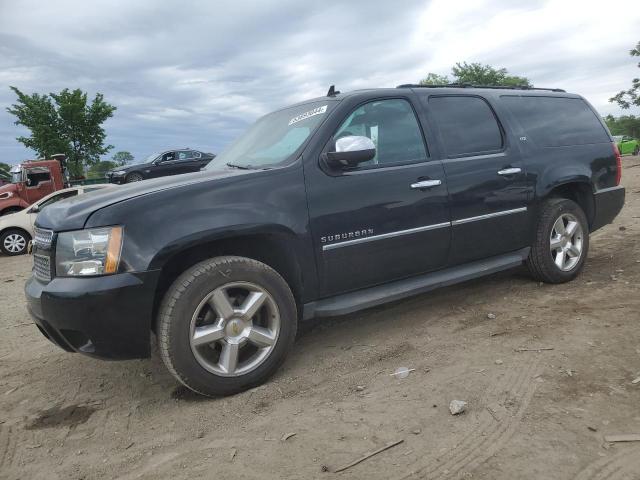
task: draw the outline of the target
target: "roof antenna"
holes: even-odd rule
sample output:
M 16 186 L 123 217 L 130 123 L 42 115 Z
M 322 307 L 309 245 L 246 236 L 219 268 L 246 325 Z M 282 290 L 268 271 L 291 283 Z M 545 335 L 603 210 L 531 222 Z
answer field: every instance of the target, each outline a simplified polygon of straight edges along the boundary
M 341 92 L 335 90 L 335 85 L 331 85 L 328 91 L 327 96 L 327 97 L 331 97 L 335 96 Z

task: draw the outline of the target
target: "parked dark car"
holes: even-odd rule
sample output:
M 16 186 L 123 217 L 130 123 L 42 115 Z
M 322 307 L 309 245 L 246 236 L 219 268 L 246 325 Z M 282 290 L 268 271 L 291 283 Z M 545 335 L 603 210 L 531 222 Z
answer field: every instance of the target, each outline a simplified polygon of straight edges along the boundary
M 127 165 L 108 172 L 106 173 L 106 177 L 110 183 L 131 183 L 151 178 L 195 172 L 200 170 L 215 158 L 215 154 L 198 151 L 187 148 L 186 149 L 172 150 L 161 153 L 155 153 L 146 158 L 142 163 Z
M 624 204 L 619 152 L 601 118 L 582 97 L 559 90 L 405 86 L 330 95 L 276 111 L 262 118 L 199 174 L 149 181 L 54 204 L 39 214 L 34 242 L 34 273 L 25 286 L 29 310 L 42 334 L 67 351 L 113 359 L 148 357 L 152 330 L 165 365 L 182 384 L 205 395 L 231 394 L 259 384 L 273 374 L 292 348 L 299 320 L 340 315 L 525 264 L 535 280 L 557 284 L 575 279 L 586 263 L 590 233 L 612 221 Z

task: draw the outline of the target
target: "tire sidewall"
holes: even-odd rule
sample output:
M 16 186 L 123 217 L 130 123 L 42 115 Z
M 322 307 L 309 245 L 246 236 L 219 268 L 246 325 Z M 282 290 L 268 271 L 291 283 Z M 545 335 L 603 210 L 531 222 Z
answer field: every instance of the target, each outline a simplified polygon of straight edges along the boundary
M 542 231 L 542 238 L 537 239 L 541 244 L 538 248 L 546 248 L 546 252 L 541 252 L 544 256 L 544 262 L 550 275 L 559 283 L 571 280 L 577 276 L 583 269 L 588 255 L 589 245 L 589 225 L 585 214 L 578 204 L 569 199 L 562 199 L 548 205 L 550 217 L 550 219 L 544 227 Z M 552 258 L 549 243 L 551 233 L 555 223 L 561 215 L 566 213 L 571 214 L 577 218 L 583 231 L 583 244 L 581 256 L 579 261 L 570 271 L 564 271 L 558 268 Z
M 8 256 L 15 256 L 22 255 L 26 253 L 28 249 L 28 243 L 30 240 L 30 236 L 22 231 L 13 229 L 15 230 L 10 230 L 6 231 L 0 235 L 0 251 L 4 254 Z M 19 252 L 11 252 L 5 249 L 4 244 L 5 238 L 12 234 L 17 234 L 22 236 L 25 240 L 25 248 Z
M 160 322 L 166 322 L 159 327 L 168 333 L 167 353 L 170 357 L 171 368 L 182 383 L 193 390 L 206 395 L 224 395 L 238 392 L 262 383 L 276 371 L 286 356 L 295 338 L 297 323 L 296 309 L 292 294 L 284 280 L 273 270 L 255 261 L 238 257 L 226 257 L 226 261 L 216 265 L 215 261 L 208 261 L 198 264 L 187 271 L 177 279 L 174 285 L 178 287 L 178 293 L 171 288 L 160 311 Z M 223 377 L 210 372 L 200 365 L 193 354 L 190 344 L 190 329 L 192 316 L 203 298 L 217 288 L 228 283 L 241 281 L 254 283 L 265 289 L 274 299 L 280 315 L 280 332 L 273 350 L 265 361 L 252 371 L 237 377 Z

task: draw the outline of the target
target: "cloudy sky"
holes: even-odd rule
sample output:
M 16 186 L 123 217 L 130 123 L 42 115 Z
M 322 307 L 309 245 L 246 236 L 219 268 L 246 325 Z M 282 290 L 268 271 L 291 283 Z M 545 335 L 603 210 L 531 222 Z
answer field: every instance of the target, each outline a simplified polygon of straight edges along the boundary
M 529 77 L 536 86 L 560 87 L 587 97 L 602 114 L 623 112 L 607 101 L 614 93 L 629 86 L 633 77 L 640 76 L 637 61 L 627 53 L 640 39 L 640 11 L 635 0 L 584 1 L 488 0 L 453 2 L 449 0 L 354 0 L 346 2 L 285 0 L 273 1 L 174 1 L 0 0 L 0 161 L 15 163 L 35 155 L 14 139 L 28 133 L 14 124 L 6 109 L 15 99 L 9 84 L 28 92 L 48 93 L 68 87 L 103 93 L 108 101 L 119 108 L 105 125 L 109 143 L 140 158 L 158 150 L 187 146 L 217 153 L 259 115 L 296 101 L 325 94 L 332 82 L 342 91 L 368 87 L 386 87 L 417 81 L 431 71 L 445 75 L 456 61 L 480 62 L 507 68 L 511 73 Z

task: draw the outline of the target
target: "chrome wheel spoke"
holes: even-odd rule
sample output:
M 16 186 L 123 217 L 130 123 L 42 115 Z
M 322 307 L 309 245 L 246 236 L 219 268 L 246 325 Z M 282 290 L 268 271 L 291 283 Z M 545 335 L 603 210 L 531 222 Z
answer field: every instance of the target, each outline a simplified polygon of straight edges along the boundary
M 224 319 L 228 319 L 234 316 L 234 309 L 228 296 L 224 289 L 220 288 L 215 290 L 213 294 L 209 300 L 209 304 L 216 312 L 220 318 Z
M 253 318 L 262 306 L 267 297 L 265 293 L 261 292 L 250 292 L 243 304 L 240 310 L 241 317 L 247 321 Z
M 233 374 L 237 368 L 239 349 L 239 345 L 235 343 L 225 343 L 220 354 L 219 365 L 222 370 L 228 374 Z
M 557 238 L 552 238 L 550 242 L 550 247 L 552 252 L 557 250 L 561 248 L 562 246 L 562 239 L 559 237 L 555 237 Z
M 566 236 L 570 238 L 575 234 L 578 227 L 578 222 L 576 221 L 570 221 L 567 223 L 566 230 Z
M 553 229 L 557 234 L 561 236 L 565 234 L 565 230 L 564 219 L 562 215 L 560 218 L 558 218 L 553 227 Z
M 565 254 L 564 250 L 561 250 L 557 252 L 555 259 L 555 263 L 560 269 L 564 269 L 565 263 Z
M 567 251 L 567 255 L 572 258 L 576 258 L 580 256 L 580 250 L 576 245 L 572 245 L 568 247 Z
M 275 336 L 268 330 L 261 327 L 253 326 L 250 331 L 247 338 L 250 342 L 259 347 L 267 347 L 273 345 L 275 341 Z
M 224 338 L 224 329 L 221 325 L 215 324 L 217 325 L 212 325 L 200 327 L 196 327 L 195 331 L 192 338 L 192 344 L 195 346 L 200 346 L 218 341 Z

